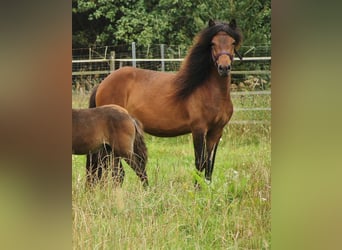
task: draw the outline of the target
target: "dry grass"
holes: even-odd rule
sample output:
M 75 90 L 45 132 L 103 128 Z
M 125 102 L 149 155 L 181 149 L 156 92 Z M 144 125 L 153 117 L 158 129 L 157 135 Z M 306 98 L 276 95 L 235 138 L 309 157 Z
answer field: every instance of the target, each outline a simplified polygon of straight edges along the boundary
M 141 187 L 141 183 L 130 168 L 125 164 L 126 177 L 122 188 L 114 188 L 113 183 L 108 179 L 106 187 L 97 187 L 92 191 L 88 191 L 84 188 L 85 156 L 73 156 L 72 210 L 73 232 L 73 249 L 270 249 L 271 227 L 270 217 L 271 209 L 271 202 L 270 198 L 271 188 L 270 177 L 271 151 L 270 125 L 230 125 L 226 128 L 219 147 L 213 177 L 213 183 L 209 186 L 203 183 L 202 191 L 196 191 L 193 186 L 195 177 L 201 181 L 203 177 L 198 177 L 195 172 L 193 150 L 191 135 L 172 138 L 159 138 L 146 135 L 146 141 L 149 152 L 149 160 L 147 168 L 150 183 L 150 187 L 146 190 Z M 80 96 L 80 100 L 74 95 L 73 107 L 86 107 L 88 101 L 87 97 Z

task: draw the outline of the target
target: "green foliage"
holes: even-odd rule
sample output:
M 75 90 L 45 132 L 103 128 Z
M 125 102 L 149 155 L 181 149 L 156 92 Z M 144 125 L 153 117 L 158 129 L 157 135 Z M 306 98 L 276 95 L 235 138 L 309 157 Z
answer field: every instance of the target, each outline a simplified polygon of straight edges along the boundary
M 134 0 L 130 1 L 124 0 L 73 0 L 73 47 L 81 47 L 128 44 L 134 41 L 140 44 L 181 44 L 188 47 L 199 30 L 206 26 L 209 19 L 228 21 L 235 17 L 244 34 L 246 43 L 251 44 L 270 44 L 271 32 L 270 20 L 271 16 L 271 0 L 246 0 L 238 1 L 228 0 L 208 1 L 204 2 L 200 0 L 155 0 L 151 1 L 141 0 Z

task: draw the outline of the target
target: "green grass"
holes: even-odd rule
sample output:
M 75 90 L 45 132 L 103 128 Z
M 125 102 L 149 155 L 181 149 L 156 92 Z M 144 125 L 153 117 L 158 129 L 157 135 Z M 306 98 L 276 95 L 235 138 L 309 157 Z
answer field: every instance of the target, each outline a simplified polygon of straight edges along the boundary
M 194 190 L 194 180 L 198 177 L 195 171 L 193 148 L 191 135 L 172 138 L 159 138 L 145 135 L 149 156 L 147 167 L 150 185 L 148 189 L 143 189 L 137 177 L 127 164 L 125 166 L 126 176 L 122 188 L 114 188 L 112 181 L 107 179 L 107 185 L 103 187 L 98 186 L 92 191 L 84 189 L 85 177 L 85 156 L 72 156 L 73 169 L 72 174 L 72 201 L 73 249 L 270 249 L 271 235 L 271 202 L 270 198 L 271 186 L 270 174 L 271 156 L 270 152 L 271 148 L 270 125 L 243 125 L 233 124 L 227 126 L 217 152 L 212 185 L 203 184 L 200 191 Z M 73 107 L 86 107 L 88 100 L 85 96 L 74 95 Z

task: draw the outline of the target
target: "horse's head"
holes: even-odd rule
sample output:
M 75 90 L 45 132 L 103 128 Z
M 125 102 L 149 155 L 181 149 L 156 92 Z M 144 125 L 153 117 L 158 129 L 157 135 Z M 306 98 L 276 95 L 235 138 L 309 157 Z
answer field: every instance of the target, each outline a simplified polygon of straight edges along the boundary
M 242 59 L 240 55 L 238 54 L 236 49 L 239 47 L 241 41 L 240 36 L 233 35 L 237 28 L 236 21 L 233 19 L 228 25 L 220 23 L 218 24 L 211 20 L 209 22 L 209 27 L 220 25 L 222 26 L 222 29 L 218 29 L 218 32 L 212 37 L 211 44 L 211 53 L 213 61 L 217 68 L 219 76 L 226 77 L 230 73 L 231 69 L 231 65 L 234 59 L 235 53 Z

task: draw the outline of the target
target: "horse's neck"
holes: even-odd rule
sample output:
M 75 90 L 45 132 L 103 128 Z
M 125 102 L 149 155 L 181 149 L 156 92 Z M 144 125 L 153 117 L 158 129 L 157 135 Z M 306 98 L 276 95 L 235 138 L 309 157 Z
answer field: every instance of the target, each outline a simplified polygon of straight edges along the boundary
M 222 77 L 218 75 L 217 70 L 213 75 L 212 73 L 212 78 L 210 82 L 214 85 L 215 88 L 219 90 L 219 94 L 223 96 L 224 97 L 230 97 L 230 89 L 231 81 L 231 77 L 230 73 L 227 77 Z

